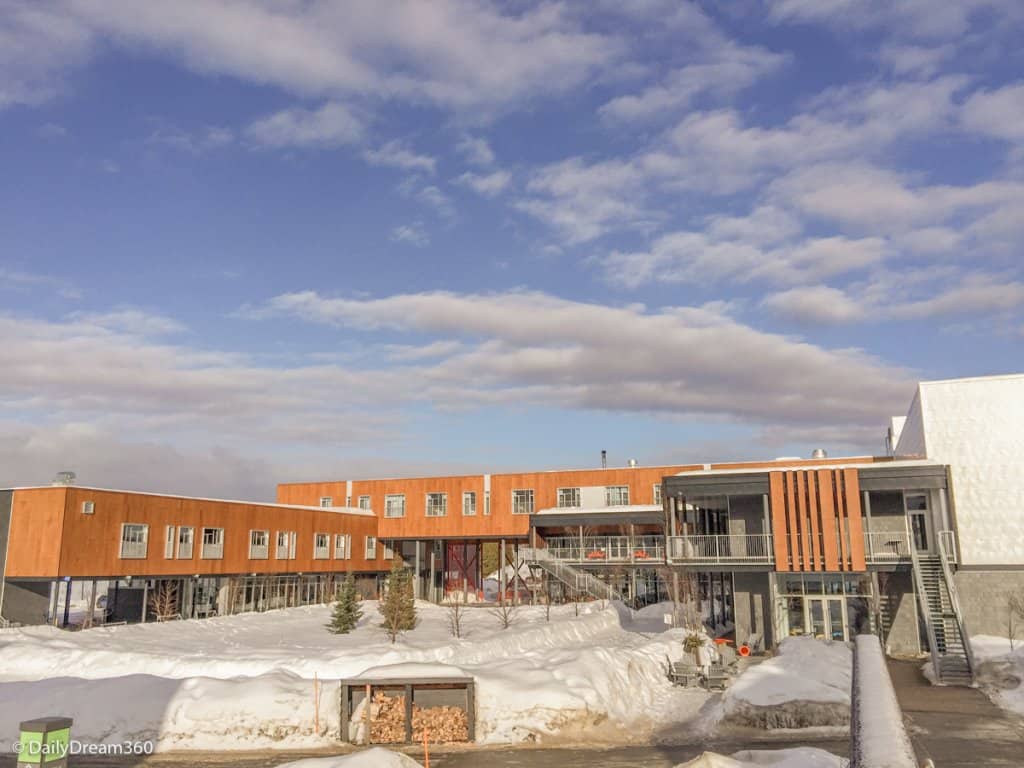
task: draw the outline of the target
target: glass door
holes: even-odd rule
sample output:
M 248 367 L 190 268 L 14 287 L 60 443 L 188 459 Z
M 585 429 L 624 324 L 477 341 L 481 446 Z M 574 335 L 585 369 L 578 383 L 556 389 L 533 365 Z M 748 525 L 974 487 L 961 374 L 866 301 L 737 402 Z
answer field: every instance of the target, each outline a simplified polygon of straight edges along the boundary
M 931 552 L 932 540 L 929 521 L 930 517 L 927 495 L 922 493 L 905 494 L 905 505 L 915 549 L 919 552 Z
M 806 625 L 808 633 L 814 637 L 842 641 L 847 640 L 844 604 L 844 599 L 840 597 L 828 597 L 818 598 L 806 598 Z

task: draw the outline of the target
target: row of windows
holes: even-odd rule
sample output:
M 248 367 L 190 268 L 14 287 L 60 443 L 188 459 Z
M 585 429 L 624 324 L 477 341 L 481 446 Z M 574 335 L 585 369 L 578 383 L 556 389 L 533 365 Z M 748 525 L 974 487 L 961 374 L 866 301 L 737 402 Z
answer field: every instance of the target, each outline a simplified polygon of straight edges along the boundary
M 443 517 L 448 515 L 448 494 L 441 492 L 426 493 L 425 502 L 425 516 L 430 517 Z M 512 491 L 512 514 L 532 514 L 534 510 L 534 491 L 530 489 L 518 489 Z M 406 494 L 387 494 L 384 498 L 384 518 L 404 518 L 406 513 Z M 605 506 L 624 506 L 630 504 L 630 493 L 629 486 L 605 486 Z M 557 507 L 562 508 L 581 507 L 581 487 L 557 489 Z M 462 492 L 462 516 L 473 516 L 477 515 L 477 493 L 472 491 Z M 661 484 L 653 484 L 653 504 L 661 504 Z M 359 509 L 370 509 L 370 495 L 359 496 Z M 485 500 L 484 515 L 490 515 L 490 493 L 485 491 Z M 332 506 L 333 501 L 332 497 L 321 497 L 321 506 Z
M 148 524 L 124 523 L 121 530 L 120 559 L 145 559 L 148 554 Z M 168 525 L 165 529 L 164 559 L 193 559 L 194 527 Z M 333 555 L 331 548 L 331 533 L 315 533 L 313 541 L 313 559 L 319 560 L 334 559 L 346 560 L 352 557 L 351 534 L 335 534 L 333 538 Z M 201 531 L 200 559 L 223 559 L 224 528 L 204 527 Z M 274 558 L 280 560 L 296 559 L 297 532 L 292 531 L 277 531 L 274 550 Z M 270 559 L 270 530 L 250 530 L 249 559 Z M 376 559 L 377 541 L 376 536 L 364 536 L 365 559 Z M 391 559 L 394 553 L 386 543 L 384 549 L 384 559 Z
M 358 497 L 358 509 L 370 510 L 371 508 L 370 495 L 363 495 Z M 320 507 L 334 507 L 334 502 L 333 497 L 328 496 L 320 497 Z M 351 497 L 347 496 L 345 506 L 347 507 L 351 507 Z

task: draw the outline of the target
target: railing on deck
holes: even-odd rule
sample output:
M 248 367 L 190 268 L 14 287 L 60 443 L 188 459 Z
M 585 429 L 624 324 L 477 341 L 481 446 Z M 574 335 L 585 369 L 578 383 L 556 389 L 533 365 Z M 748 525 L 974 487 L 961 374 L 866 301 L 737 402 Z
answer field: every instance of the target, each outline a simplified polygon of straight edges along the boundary
M 906 531 L 864 531 L 865 558 L 868 563 L 907 562 L 911 561 L 910 536 Z
M 700 564 L 770 564 L 775 561 L 772 534 L 726 534 L 724 535 L 693 535 L 669 537 L 671 561 Z
M 587 536 L 582 538 L 576 537 L 554 537 L 547 539 L 547 551 L 550 557 L 560 561 L 591 564 L 618 563 L 664 562 L 664 541 L 661 536 Z
M 954 532 L 950 530 L 943 530 L 938 532 L 938 541 L 941 553 L 949 563 L 957 564 L 957 556 Z

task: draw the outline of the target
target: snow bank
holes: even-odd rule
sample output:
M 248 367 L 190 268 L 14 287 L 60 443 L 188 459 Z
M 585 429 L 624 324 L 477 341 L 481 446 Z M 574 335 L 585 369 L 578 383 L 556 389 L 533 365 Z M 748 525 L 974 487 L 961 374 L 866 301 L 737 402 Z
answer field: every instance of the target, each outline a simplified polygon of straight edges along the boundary
M 729 757 L 722 756 L 716 753 L 706 752 L 693 760 L 676 766 L 677 768 L 844 768 L 847 764 L 845 760 L 833 754 L 817 748 L 801 747 L 781 750 L 750 750 L 738 752 Z
M 818 726 L 848 725 L 850 709 L 850 690 L 852 675 L 852 655 L 847 645 L 805 637 L 791 637 L 783 640 L 778 649 L 778 655 L 759 664 L 749 667 L 731 686 L 725 694 L 725 715 L 731 722 L 762 728 L 794 728 Z
M 305 759 L 281 764 L 276 768 L 422 768 L 421 764 L 406 755 L 377 747 L 349 755 L 333 757 Z
M 888 670 L 884 653 L 878 638 L 872 635 L 861 635 L 856 638 L 856 672 L 854 750 L 858 759 L 858 765 L 864 768 L 916 768 L 917 764 L 913 748 L 904 726 L 902 712 Z
M 653 731 L 695 717 L 709 694 L 672 688 L 666 676 L 666 664 L 682 658 L 682 629 L 640 634 L 612 608 L 582 607 L 579 617 L 572 606 L 553 608 L 549 623 L 542 608 L 520 607 L 512 626 L 505 631 L 487 608 L 466 610 L 462 640 L 449 636 L 446 608 L 419 603 L 420 625 L 391 645 L 380 628 L 375 603 L 368 602 L 356 631 L 336 637 L 325 630 L 330 608 L 315 606 L 205 620 L 111 627 L 71 633 L 40 626 L 0 631 L 0 750 L 17 736 L 2 725 L 37 716 L 64 714 L 75 718 L 75 736 L 89 740 L 154 739 L 158 750 L 182 749 L 313 748 L 338 743 L 338 680 L 363 675 L 414 676 L 469 675 L 477 680 L 477 741 L 500 743 L 558 738 L 593 741 L 596 733 L 609 742 L 644 738 Z M 319 729 L 315 729 L 314 674 L 320 679 Z
M 975 681 L 998 706 L 1024 716 L 1024 641 L 1015 641 L 1013 651 L 1007 638 L 985 635 L 971 636 L 971 645 L 975 662 Z

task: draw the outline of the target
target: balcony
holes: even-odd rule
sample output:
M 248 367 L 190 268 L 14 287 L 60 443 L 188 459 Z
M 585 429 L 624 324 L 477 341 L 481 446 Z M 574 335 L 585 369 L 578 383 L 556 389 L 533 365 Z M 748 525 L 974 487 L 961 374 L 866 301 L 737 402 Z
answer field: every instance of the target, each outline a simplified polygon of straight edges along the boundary
M 720 564 L 739 565 L 770 565 L 775 562 L 772 534 L 726 534 L 724 535 L 690 535 L 669 537 L 670 559 L 676 563 L 714 565 Z
M 876 531 L 864 531 L 865 562 L 872 564 L 879 564 L 905 562 L 911 562 L 910 535 L 905 531 L 880 532 Z
M 631 537 L 623 536 L 556 537 L 547 539 L 547 552 L 550 557 L 560 561 L 598 565 L 604 564 L 643 563 L 661 564 L 665 562 L 664 540 L 660 535 Z

